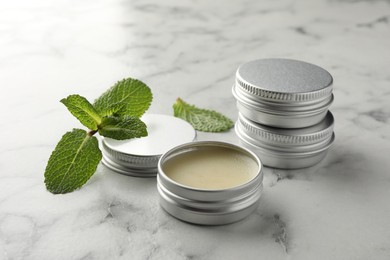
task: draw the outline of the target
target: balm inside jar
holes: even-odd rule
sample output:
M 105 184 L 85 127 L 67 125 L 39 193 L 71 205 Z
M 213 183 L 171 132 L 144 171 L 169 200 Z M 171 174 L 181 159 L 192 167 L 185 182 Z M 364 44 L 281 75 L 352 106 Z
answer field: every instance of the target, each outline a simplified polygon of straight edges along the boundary
M 159 170 L 157 178 L 157 184 L 160 197 L 160 204 L 165 211 L 177 218 L 191 223 L 207 225 L 217 225 L 231 223 L 246 217 L 256 209 L 261 195 L 263 174 L 260 160 L 254 153 L 242 147 L 227 143 L 208 141 L 189 143 L 173 148 L 161 157 L 158 166 Z
M 174 181 L 183 185 L 190 187 L 202 189 L 223 189 L 232 188 L 246 183 L 255 177 L 258 170 L 258 165 L 254 159 L 242 153 L 221 147 L 212 147 L 207 149 L 190 151 L 179 155 L 172 159 L 167 161 L 164 165 L 164 171 L 167 176 Z

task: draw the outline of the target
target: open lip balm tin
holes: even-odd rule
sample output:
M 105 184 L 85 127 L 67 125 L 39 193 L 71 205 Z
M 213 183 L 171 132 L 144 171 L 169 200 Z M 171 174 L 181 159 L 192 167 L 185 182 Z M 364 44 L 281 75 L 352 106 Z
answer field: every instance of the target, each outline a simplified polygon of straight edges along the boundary
M 101 145 L 103 154 L 102 162 L 106 166 L 116 172 L 126 175 L 138 177 L 155 177 L 157 174 L 157 167 L 158 161 L 162 154 L 175 146 L 192 141 L 196 138 L 196 133 L 193 127 L 187 122 L 181 119 L 172 116 L 157 114 L 145 114 L 141 119 L 147 126 L 148 136 L 140 138 L 136 138 L 127 140 L 116 140 L 109 138 L 103 138 Z
M 261 195 L 263 178 L 262 165 L 256 154 L 242 147 L 227 143 L 212 141 L 199 141 L 181 145 L 166 152 L 160 159 L 158 165 L 157 185 L 162 208 L 174 217 L 187 222 L 205 225 L 220 225 L 235 222 L 244 218 L 253 212 L 257 207 Z
M 245 63 L 239 67 L 236 73 L 236 81 L 233 87 L 232 92 L 237 101 L 237 106 L 240 112 L 247 118 L 258 123 L 275 127 L 286 128 L 300 128 L 313 125 L 321 121 L 326 115 L 329 107 L 333 101 L 332 87 L 333 79 L 329 72 L 322 68 L 312 64 L 296 60 L 284 59 L 261 59 Z

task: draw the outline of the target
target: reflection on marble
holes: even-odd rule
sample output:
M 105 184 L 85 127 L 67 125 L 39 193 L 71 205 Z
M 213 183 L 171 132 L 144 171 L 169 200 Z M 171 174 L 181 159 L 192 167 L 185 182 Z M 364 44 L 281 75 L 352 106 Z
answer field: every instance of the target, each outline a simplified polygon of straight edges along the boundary
M 389 159 L 390 143 L 390 1 L 337 1 L 333 0 L 303 1 L 208 1 L 204 0 L 182 1 L 126 1 L 112 0 L 82 1 L 17 0 L 0 2 L 0 103 L 1 107 L 0 186 L 0 259 L 390 259 L 390 163 Z M 230 91 L 236 68 L 242 63 L 253 59 L 270 57 L 295 58 L 316 64 L 329 70 L 335 78 L 334 94 L 336 99 L 331 109 L 336 119 L 336 141 L 326 159 L 313 168 L 290 171 L 265 168 L 264 193 L 258 210 L 243 221 L 228 226 L 208 227 L 186 224 L 167 215 L 158 205 L 155 179 L 138 179 L 115 174 L 100 164 L 97 172 L 81 190 L 65 195 L 52 195 L 46 191 L 43 182 L 43 174 L 48 157 L 61 135 L 74 127 L 81 127 L 58 101 L 69 94 L 78 93 L 92 100 L 117 80 L 129 76 L 139 78 L 151 86 L 154 96 L 151 113 L 173 114 L 171 106 L 179 96 L 191 103 L 221 111 L 236 120 L 237 111 Z M 220 134 L 198 133 L 199 140 L 220 140 L 237 143 L 234 131 Z

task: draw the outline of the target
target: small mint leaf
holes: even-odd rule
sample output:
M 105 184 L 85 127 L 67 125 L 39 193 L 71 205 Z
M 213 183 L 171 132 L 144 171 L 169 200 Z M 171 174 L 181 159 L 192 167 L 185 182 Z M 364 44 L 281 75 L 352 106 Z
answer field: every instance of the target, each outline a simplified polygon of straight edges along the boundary
M 102 119 L 98 113 L 89 101 L 85 98 L 79 95 L 71 95 L 66 98 L 63 99 L 59 102 L 62 102 L 75 117 L 85 126 L 92 130 L 97 130 L 98 128 L 99 123 L 100 125 Z
M 201 109 L 189 104 L 178 98 L 176 102 L 173 106 L 174 114 L 175 117 L 178 117 L 183 119 L 190 123 L 196 130 L 207 132 L 220 132 L 225 131 L 231 128 L 234 124 L 232 120 L 221 114 L 213 110 Z
M 115 117 L 117 116 L 107 116 L 109 117 L 104 117 L 101 125 L 99 129 L 99 134 L 103 136 L 119 140 L 121 140 L 133 138 L 137 138 L 147 136 L 147 132 L 146 125 L 139 118 L 131 116 Z
M 114 86 L 104 93 L 94 102 L 94 106 L 100 115 L 105 116 L 122 116 L 127 115 L 132 116 L 141 117 L 144 113 L 149 107 L 151 103 L 152 99 L 152 94 L 150 89 L 147 85 L 140 81 L 132 78 L 128 78 L 121 81 L 117 82 Z
M 73 129 L 73 132 L 67 132 L 61 139 L 52 153 L 50 157 L 44 174 L 46 187 L 52 194 L 64 194 L 75 190 L 85 184 L 94 173 L 102 157 L 101 151 L 99 150 L 97 138 L 89 135 L 86 131 L 79 129 Z

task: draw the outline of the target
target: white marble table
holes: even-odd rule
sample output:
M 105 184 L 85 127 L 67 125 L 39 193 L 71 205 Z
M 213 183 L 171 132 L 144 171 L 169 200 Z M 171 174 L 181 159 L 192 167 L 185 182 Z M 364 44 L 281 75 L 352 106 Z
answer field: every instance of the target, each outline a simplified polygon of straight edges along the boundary
M 206 1 L 123 1 L 51 0 L 22 1 L 0 1 L 0 103 L 1 107 L 0 186 L 0 259 L 390 259 L 390 1 Z M 335 103 L 330 107 L 336 119 L 336 141 L 326 159 L 316 166 L 308 169 L 292 171 L 265 169 L 265 190 L 258 210 L 243 221 L 228 226 L 208 227 L 186 224 L 171 217 L 161 210 L 158 204 L 155 179 L 131 178 L 111 172 L 102 166 L 82 189 L 66 195 L 53 195 L 45 190 L 43 174 L 49 155 L 62 134 L 75 127 L 82 127 L 58 101 L 69 94 L 78 93 L 92 100 L 119 79 L 130 76 L 141 79 L 153 88 L 154 100 L 149 113 L 172 114 L 172 105 L 178 96 L 191 103 L 221 111 L 235 120 L 238 116 L 231 90 L 236 68 L 242 63 L 252 59 L 279 57 L 303 60 L 327 68 L 334 77 Z M 198 133 L 199 140 L 220 140 L 238 142 L 232 130 L 222 134 Z

